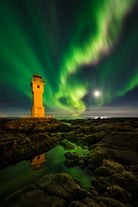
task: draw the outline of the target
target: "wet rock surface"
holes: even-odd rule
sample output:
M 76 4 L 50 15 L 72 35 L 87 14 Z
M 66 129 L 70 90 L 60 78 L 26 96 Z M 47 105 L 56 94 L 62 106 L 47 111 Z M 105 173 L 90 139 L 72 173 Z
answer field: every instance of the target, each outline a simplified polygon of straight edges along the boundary
M 1 203 L 1 206 L 24 206 L 28 207 L 35 206 L 57 206 L 62 207 L 66 206 L 74 200 L 81 200 L 87 196 L 87 193 L 79 187 L 79 186 L 72 177 L 65 173 L 59 173 L 61 174 L 54 175 L 50 174 L 45 176 L 41 179 L 39 181 L 35 182 L 13 196 L 3 203 Z
M 15 160 L 23 155 L 38 151 L 42 149 L 48 149 L 55 144 L 62 143 L 62 146 L 69 150 L 65 154 L 65 165 L 69 167 L 78 166 L 82 169 L 88 168 L 91 173 L 91 186 L 88 193 L 79 187 L 79 183 L 70 176 L 68 174 L 62 173 L 54 175 L 50 174 L 45 176 L 38 181 L 28 186 L 6 200 L 0 203 L 0 206 L 37 206 L 42 206 L 55 207 L 53 206 L 84 207 L 134 207 L 138 206 L 137 194 L 138 190 L 138 120 L 137 118 L 119 118 L 121 119 L 90 120 L 67 120 L 62 121 L 52 120 L 46 122 L 46 120 L 18 120 L 0 121 L 1 131 L 0 141 L 1 153 L 1 161 L 3 157 L 7 161 L 11 163 L 10 159 L 13 155 Z M 84 148 L 88 149 L 88 153 L 82 156 L 70 151 L 73 145 L 70 143 L 74 143 Z M 4 166 L 3 162 L 0 166 Z
M 70 150 L 75 148 L 73 144 L 67 140 L 65 139 L 59 144 L 65 148 L 63 149 Z
M 0 149 L 1 153 L 0 160 L 0 168 L 4 167 L 10 164 L 13 164 L 20 160 L 22 160 L 26 158 L 29 158 L 40 153 L 48 150 L 57 145 L 63 138 L 62 134 L 56 132 L 60 131 L 61 126 L 64 125 L 60 121 L 53 119 L 47 120 L 49 119 L 37 119 L 25 118 L 27 119 L 11 120 L 0 120 Z

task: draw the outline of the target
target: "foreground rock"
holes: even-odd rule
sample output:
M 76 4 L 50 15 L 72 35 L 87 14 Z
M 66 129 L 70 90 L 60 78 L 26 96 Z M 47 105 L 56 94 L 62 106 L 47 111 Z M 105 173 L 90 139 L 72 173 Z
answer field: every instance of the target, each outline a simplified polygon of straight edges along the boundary
M 129 192 L 134 190 L 135 187 L 133 187 L 134 183 L 134 179 L 132 175 L 128 174 L 124 171 L 120 165 L 116 166 L 115 163 L 109 163 L 108 161 L 104 161 L 102 168 L 107 167 L 105 175 L 98 178 L 92 179 L 92 185 L 91 190 L 88 194 L 85 190 L 81 189 L 77 181 L 72 178 L 72 177 L 65 173 L 60 173 L 55 175 L 51 174 L 45 176 L 38 181 L 13 194 L 12 196 L 6 199 L 2 202 L 0 204 L 1 207 L 32 207 L 36 206 L 45 207 L 45 206 L 52 207 L 89 207 L 87 206 L 94 207 L 110 207 L 108 206 L 117 207 L 133 207 L 132 202 L 133 204 L 133 198 Z M 125 173 L 125 177 L 129 179 L 128 191 L 126 192 L 123 187 L 119 187 L 118 183 L 114 184 L 114 183 L 117 178 L 114 171 L 120 172 L 121 168 L 121 173 Z M 127 183 L 122 176 L 118 176 L 118 181 L 122 179 L 122 185 L 126 185 Z M 98 169 L 96 173 L 97 175 L 106 169 Z M 107 173 L 112 168 L 113 172 Z M 112 180 L 111 175 L 114 176 L 113 183 Z M 107 174 L 111 176 L 108 178 Z
M 79 155 L 69 152 L 65 154 L 65 162 L 66 166 L 70 167 L 78 165 L 82 168 L 88 168 L 93 174 L 91 181 L 91 189 L 90 191 L 96 201 L 102 201 L 104 205 L 111 206 L 138 206 L 137 192 L 138 192 L 138 132 L 138 119 L 112 119 L 110 120 L 94 120 L 87 120 L 79 125 L 79 120 L 72 120 L 73 126 L 72 125 L 73 130 L 69 132 L 64 135 L 68 140 L 80 145 L 83 147 L 86 146 L 88 147 L 89 151 L 85 156 L 81 157 L 81 161 L 82 165 L 80 165 L 80 159 Z
M 91 194 L 92 192 L 94 196 L 97 191 L 99 195 L 107 199 L 108 198 L 118 201 L 127 206 L 137 206 L 137 193 L 136 193 L 138 189 L 138 180 L 136 176 L 130 171 L 125 170 L 125 168 L 120 164 L 114 161 L 104 159 L 101 166 L 95 169 L 94 174 L 96 176 L 92 177 L 91 184 Z
M 115 118 L 117 119 L 93 120 L 69 120 L 72 125 L 69 132 L 64 133 L 64 137 L 68 140 L 77 144 L 81 146 L 89 149 L 89 152 L 87 156 L 87 161 L 90 169 L 94 169 L 102 164 L 103 159 L 108 159 L 106 158 L 112 159 L 120 163 L 125 166 L 131 170 L 136 174 L 138 174 L 138 150 L 137 152 L 138 146 L 138 118 Z
M 36 118 L 31 119 L 27 118 L 29 119 L 9 120 L 0 120 L 0 150 L 1 154 L 0 159 L 0 168 L 4 167 L 10 164 L 16 163 L 16 162 L 36 155 L 40 153 L 41 152 L 46 151 L 57 145 L 63 138 L 62 134 L 55 133 L 59 131 L 60 131 L 61 127 L 65 124 L 63 124 L 57 120 L 53 119 L 34 119 Z
M 43 207 L 44 206 L 52 207 L 56 207 L 75 206 L 71 203 L 75 200 L 75 201 L 80 200 L 81 204 L 81 200 L 87 197 L 87 193 L 79 187 L 79 186 L 72 177 L 67 174 L 63 173 L 59 173 L 61 174 L 54 175 L 50 174 L 51 175 L 47 175 L 38 181 L 31 185 L 25 188 L 21 191 L 17 193 L 6 201 L 0 204 L 1 207 L 7 206 L 12 207 L 30 207 L 39 206 Z
M 74 145 L 70 142 L 67 140 L 65 139 L 59 144 L 64 147 L 65 150 L 68 150 L 75 149 Z
M 11 163 L 11 160 L 21 158 L 31 153 L 36 153 L 41 150 L 48 149 L 56 144 L 60 143 L 68 151 L 65 155 L 65 165 L 69 167 L 78 166 L 85 170 L 85 167 L 89 169 L 91 177 L 91 186 L 88 193 L 81 189 L 78 184 L 73 178 L 66 174 L 48 175 L 31 185 L 1 204 L 0 206 L 21 206 L 28 207 L 35 206 L 62 207 L 66 206 L 71 207 L 110 207 L 137 207 L 138 205 L 137 193 L 138 189 L 138 119 L 129 118 L 131 119 L 79 120 L 68 120 L 66 125 L 66 120 L 62 121 L 53 120 L 47 121 L 43 119 L 25 120 L 15 120 L 0 122 L 1 132 L 0 145 L 1 143 L 1 161 L 3 167 L 3 162 Z M 74 150 L 72 153 L 73 146 L 71 143 L 79 145 L 83 148 L 89 149 L 88 153 L 82 156 L 78 155 Z M 2 158 L 6 158 L 4 162 Z

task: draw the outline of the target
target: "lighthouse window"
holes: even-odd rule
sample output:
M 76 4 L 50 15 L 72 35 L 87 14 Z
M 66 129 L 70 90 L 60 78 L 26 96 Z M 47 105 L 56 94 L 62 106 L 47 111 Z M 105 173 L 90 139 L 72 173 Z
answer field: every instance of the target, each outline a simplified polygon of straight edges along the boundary
M 40 85 L 37 85 L 37 88 L 40 88 Z

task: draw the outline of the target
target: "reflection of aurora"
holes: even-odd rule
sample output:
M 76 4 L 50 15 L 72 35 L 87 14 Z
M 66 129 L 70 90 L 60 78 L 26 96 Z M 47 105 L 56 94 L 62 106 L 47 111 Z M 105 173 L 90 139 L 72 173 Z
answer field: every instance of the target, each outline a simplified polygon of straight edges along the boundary
M 60 146 L 58 146 L 53 149 L 47 152 L 46 155 L 47 160 L 46 167 L 49 173 L 56 173 L 65 172 L 69 174 L 75 178 L 79 179 L 81 187 L 82 187 L 88 190 L 90 186 L 90 178 L 92 175 L 92 173 L 87 169 L 83 169 L 83 170 L 79 167 L 77 166 L 69 168 L 64 165 L 65 158 L 64 155 L 68 150 L 64 150 L 64 148 Z M 75 145 L 75 149 L 74 150 L 70 150 L 68 151 L 75 152 L 81 156 L 85 155 L 88 151 L 87 149 L 82 149 L 81 147 L 74 144 Z
M 16 164 L 0 170 L 0 181 L 1 185 L 0 192 L 0 199 L 4 196 L 6 196 L 22 188 L 30 183 L 34 182 L 34 181 L 39 179 L 43 176 L 50 173 L 54 173 L 65 172 L 76 178 L 80 180 L 80 184 L 83 188 L 88 189 L 89 189 L 90 184 L 90 180 L 92 175 L 88 170 L 84 169 L 83 170 L 78 167 L 68 168 L 64 165 L 64 158 L 65 160 L 64 153 L 68 151 L 63 149 L 65 148 L 58 146 L 54 148 L 45 153 L 45 156 L 43 153 L 39 159 L 38 160 L 38 156 L 34 157 L 33 162 L 33 164 L 31 160 L 32 167 L 30 165 L 30 161 L 22 161 Z M 79 146 L 74 145 L 76 146 L 75 150 L 70 150 L 75 152 L 80 155 L 83 155 L 87 153 L 87 149 L 83 149 Z M 43 163 L 43 166 L 40 165 Z M 35 169 L 35 171 L 32 170 Z M 32 165 L 34 164 L 35 166 Z
M 128 92 L 135 88 L 138 84 L 138 72 L 136 56 L 138 30 L 136 26 L 136 20 L 129 24 L 129 31 L 126 32 L 127 28 L 125 24 L 123 25 L 124 20 L 136 1 L 134 0 L 124 0 L 120 1 L 112 0 L 96 0 L 76 1 L 76 4 L 71 0 L 70 3 L 56 0 L 46 1 L 21 0 L 17 2 L 16 0 L 7 0 L 0 3 L 0 13 L 1 21 L 0 25 L 2 29 L 0 34 L 1 56 L 1 65 L 4 70 L 0 72 L 2 76 L 1 84 L 7 84 L 7 90 L 13 89 L 15 93 L 24 95 L 21 101 L 25 97 L 31 100 L 31 93 L 28 84 L 33 74 L 38 72 L 46 81 L 46 87 L 44 100 L 46 105 L 53 110 L 64 110 L 77 113 L 85 112 L 86 106 L 90 107 L 94 105 L 102 105 L 112 100 L 117 97 L 123 96 Z M 94 102 L 91 95 L 94 88 L 101 89 L 103 96 Z

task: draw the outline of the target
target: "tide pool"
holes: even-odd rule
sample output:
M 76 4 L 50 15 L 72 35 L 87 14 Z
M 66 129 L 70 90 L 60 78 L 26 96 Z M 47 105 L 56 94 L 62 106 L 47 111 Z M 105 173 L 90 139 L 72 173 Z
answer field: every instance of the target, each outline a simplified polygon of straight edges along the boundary
M 82 169 L 78 166 L 73 167 L 69 168 L 64 165 L 65 158 L 64 155 L 67 151 L 74 152 L 82 156 L 84 155 L 89 151 L 86 149 L 82 149 L 81 147 L 74 144 L 75 148 L 76 149 L 70 150 L 66 150 L 61 146 L 59 145 L 45 153 L 44 154 L 43 159 L 44 157 L 44 163 L 40 163 L 42 164 L 42 167 L 39 163 L 40 155 L 36 156 L 37 157 L 33 159 L 37 161 L 40 166 L 39 165 L 39 169 L 35 170 L 34 169 L 32 165 L 32 161 L 26 160 L 20 162 L 15 165 L 10 166 L 0 170 L 0 198 L 1 200 L 6 197 L 15 192 L 23 188 L 27 185 L 37 180 L 38 180 L 45 175 L 50 173 L 54 174 L 62 172 L 65 172 L 77 179 L 80 180 L 80 185 L 81 187 L 87 189 L 85 190 L 89 190 L 90 184 L 90 177 L 92 176 L 92 172 L 87 169 L 88 168 Z

